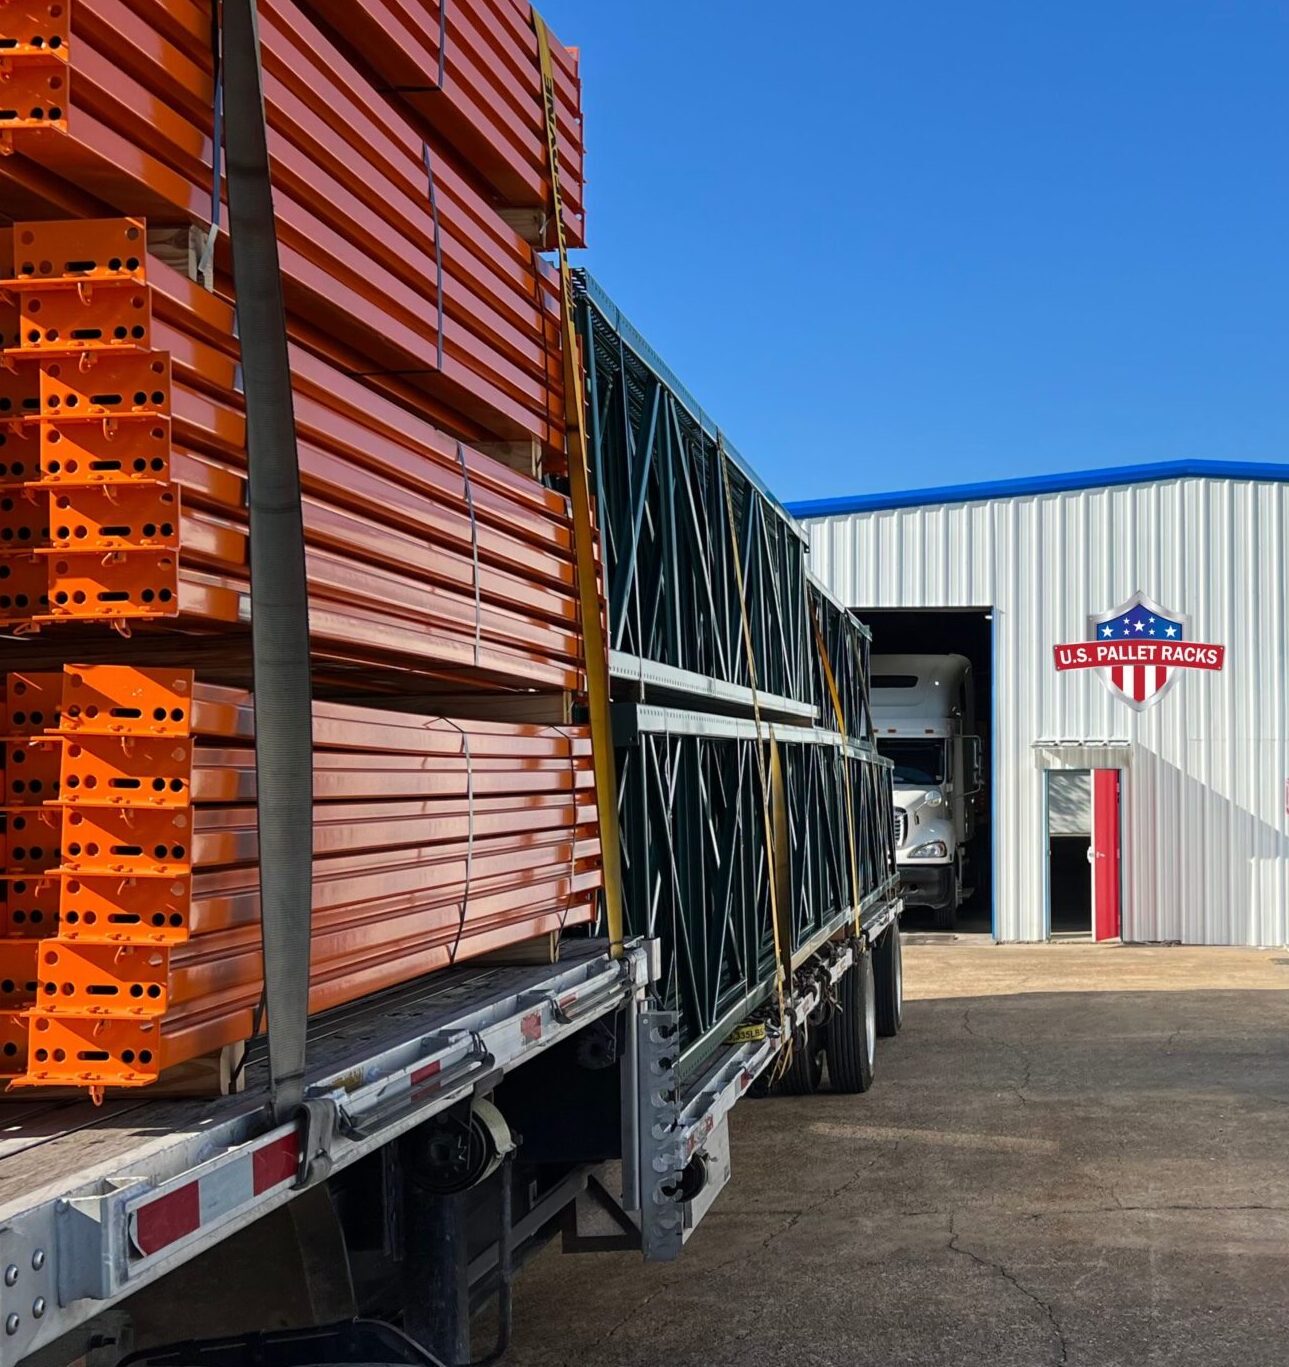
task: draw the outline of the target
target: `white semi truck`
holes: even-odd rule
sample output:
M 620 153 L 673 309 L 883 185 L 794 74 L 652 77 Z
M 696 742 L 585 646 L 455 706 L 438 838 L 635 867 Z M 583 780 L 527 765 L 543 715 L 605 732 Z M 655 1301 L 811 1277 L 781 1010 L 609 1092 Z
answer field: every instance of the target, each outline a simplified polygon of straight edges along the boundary
M 972 853 L 983 784 L 981 740 L 976 733 L 976 713 L 971 663 L 958 654 L 873 655 L 872 660 L 872 705 L 878 750 L 893 761 L 897 862 L 906 906 L 925 906 L 933 912 L 936 929 L 951 930 L 956 926 L 958 909 L 974 889 L 976 875 Z

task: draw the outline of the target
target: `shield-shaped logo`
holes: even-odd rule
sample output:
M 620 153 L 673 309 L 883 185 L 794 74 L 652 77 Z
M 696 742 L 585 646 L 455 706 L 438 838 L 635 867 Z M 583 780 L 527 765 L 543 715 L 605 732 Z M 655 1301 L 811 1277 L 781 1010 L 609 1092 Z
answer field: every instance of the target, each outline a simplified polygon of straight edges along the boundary
M 1089 616 L 1089 637 L 1097 641 L 1182 641 L 1189 633 L 1189 615 L 1165 610 L 1139 590 L 1122 605 L 1105 613 Z M 1098 676 L 1111 693 L 1137 709 L 1143 709 L 1158 701 L 1179 680 L 1179 671 L 1164 664 L 1127 663 L 1111 665 L 1098 670 Z
M 1138 711 L 1154 704 L 1175 686 L 1184 669 L 1222 670 L 1226 647 L 1192 639 L 1189 615 L 1164 608 L 1140 590 L 1117 608 L 1088 617 L 1088 640 L 1053 647 L 1057 671 L 1093 668 L 1111 694 Z

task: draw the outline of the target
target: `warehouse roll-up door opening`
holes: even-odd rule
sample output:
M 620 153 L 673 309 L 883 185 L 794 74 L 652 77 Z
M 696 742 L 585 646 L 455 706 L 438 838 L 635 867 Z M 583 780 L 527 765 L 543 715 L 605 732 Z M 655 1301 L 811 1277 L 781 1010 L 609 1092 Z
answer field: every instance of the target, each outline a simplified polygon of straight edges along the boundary
M 974 729 L 980 740 L 981 784 L 973 800 L 974 834 L 966 850 L 966 882 L 971 891 L 958 912 L 956 930 L 960 933 L 991 934 L 993 894 L 992 845 L 994 679 L 993 675 L 993 614 L 990 606 L 958 609 L 876 609 L 860 606 L 852 608 L 872 632 L 872 655 L 964 655 L 971 664 L 974 690 Z M 933 912 L 913 905 L 905 911 L 904 924 L 908 930 L 933 930 Z

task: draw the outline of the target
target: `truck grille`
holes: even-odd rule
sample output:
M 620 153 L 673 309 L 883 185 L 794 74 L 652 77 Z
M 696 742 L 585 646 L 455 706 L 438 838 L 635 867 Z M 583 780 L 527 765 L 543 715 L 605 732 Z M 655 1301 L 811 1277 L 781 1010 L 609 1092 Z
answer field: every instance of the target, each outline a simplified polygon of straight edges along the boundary
M 907 813 L 902 809 L 897 808 L 894 813 L 895 827 L 895 837 L 897 846 L 904 846 L 907 834 Z

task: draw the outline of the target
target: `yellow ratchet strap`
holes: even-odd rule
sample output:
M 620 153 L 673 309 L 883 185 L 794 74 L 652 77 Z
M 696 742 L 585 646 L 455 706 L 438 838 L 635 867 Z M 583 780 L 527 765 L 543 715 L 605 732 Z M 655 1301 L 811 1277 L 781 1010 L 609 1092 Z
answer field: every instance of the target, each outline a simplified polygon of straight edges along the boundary
M 622 955 L 624 934 L 616 771 L 610 715 L 610 690 L 608 656 L 595 554 L 596 533 L 591 511 L 581 364 L 574 322 L 572 281 L 561 201 L 554 78 L 547 27 L 535 8 L 531 14 L 538 43 L 548 157 L 559 262 L 562 313 L 561 340 L 566 415 L 569 489 L 574 535 L 575 563 L 584 644 L 586 681 L 603 871 L 603 889 L 611 955 Z
M 809 606 L 813 631 L 835 717 L 842 741 L 844 792 L 855 934 L 861 931 L 861 900 L 854 822 L 849 743 L 843 707 L 825 642 L 813 602 Z

